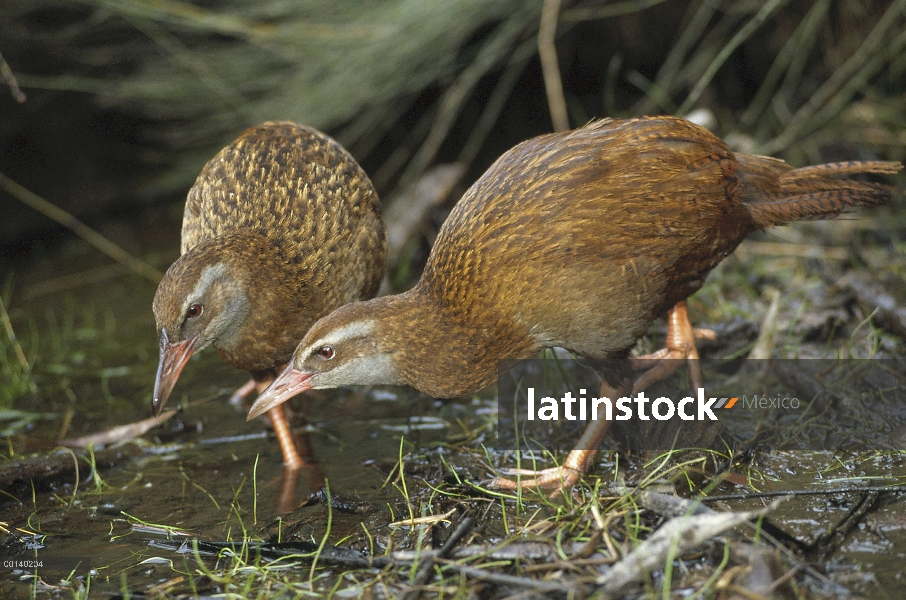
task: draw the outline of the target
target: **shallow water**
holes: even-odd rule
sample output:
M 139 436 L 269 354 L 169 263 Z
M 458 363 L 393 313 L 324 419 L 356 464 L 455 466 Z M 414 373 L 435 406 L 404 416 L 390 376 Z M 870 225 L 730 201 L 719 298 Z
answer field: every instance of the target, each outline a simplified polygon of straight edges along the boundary
M 50 483 L 51 489 L 21 494 L 16 501 L 6 493 L 0 521 L 41 535 L 39 555 L 91 559 L 91 591 L 119 592 L 123 573 L 134 590 L 159 582 L 155 566 L 141 567 L 140 563 L 161 554 L 148 547 L 148 539 L 166 533 L 141 523 L 165 525 L 207 539 L 228 540 L 269 531 L 282 515 L 326 484 L 333 494 L 365 493 L 379 499 L 385 493 L 375 492 L 400 454 L 400 437 L 405 434 L 404 454 L 448 435 L 449 424 L 434 407 L 436 402 L 401 390 L 377 391 L 369 397 L 357 389 L 313 394 L 307 401 L 293 400 L 297 413 L 306 412 L 315 459 L 291 487 L 296 503 L 278 502 L 284 473 L 279 448 L 265 419 L 245 422 L 247 406 L 232 406 L 226 399 L 248 376 L 228 366 L 210 348 L 193 357 L 180 378 L 167 408 L 182 407 L 174 418 L 145 435 L 147 449 L 133 459 L 96 474 L 83 462 L 76 476 Z M 75 239 L 47 253 L 38 248 L 27 260 L 6 266 L 16 275 L 9 314 L 19 340 L 32 362 L 39 395 L 21 397 L 13 408 L 30 413 L 30 424 L 9 436 L 6 455 L 12 459 L 53 448 L 61 437 L 77 438 L 150 417 L 150 395 L 157 363 L 157 345 L 151 302 L 156 285 L 115 267 L 98 273 L 98 266 L 109 262 L 83 243 Z M 36 583 L 29 573 L 0 569 L 2 595 L 27 593 Z M 163 268 L 172 257 L 151 247 L 145 251 Z M 54 594 L 53 578 L 40 581 L 36 589 Z M 22 544 L 8 537 L 6 555 L 22 550 Z M 61 273 L 83 273 L 74 280 L 59 277 Z M 372 460 L 383 461 L 379 468 L 361 465 Z M 45 294 L 46 289 L 61 286 L 67 289 Z

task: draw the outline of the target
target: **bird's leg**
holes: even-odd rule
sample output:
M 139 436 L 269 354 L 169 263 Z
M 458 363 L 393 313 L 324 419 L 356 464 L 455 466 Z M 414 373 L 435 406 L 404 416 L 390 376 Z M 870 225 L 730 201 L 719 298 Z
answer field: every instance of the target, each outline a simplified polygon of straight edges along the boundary
M 280 445 L 284 463 L 284 469 L 281 477 L 280 488 L 275 501 L 276 510 L 281 514 L 287 514 L 299 506 L 296 500 L 296 488 L 300 476 L 305 473 L 309 483 L 309 492 L 313 493 L 319 490 L 325 479 L 319 464 L 311 449 L 307 432 L 295 437 L 289 426 L 285 411 L 284 405 L 280 404 L 266 413 Z M 258 372 L 254 372 L 251 380 L 236 391 L 230 402 L 240 401 L 252 391 L 259 397 L 276 377 L 277 369 Z
M 252 378 L 236 390 L 231 396 L 229 400 L 230 404 L 234 406 L 239 406 L 246 397 L 252 392 L 256 390 L 256 382 L 254 378 Z
M 287 468 L 297 470 L 306 464 L 297 449 L 294 438 L 282 403 L 267 413 L 281 449 L 284 463 Z M 233 404 L 239 403 L 254 390 L 256 396 L 261 394 L 276 377 L 276 371 L 272 369 L 260 372 L 254 372 L 251 379 L 245 384 L 236 390 L 229 400 Z
M 269 417 L 283 455 L 284 464 L 288 469 L 297 470 L 304 466 L 305 462 L 300 455 L 295 445 L 293 435 L 286 416 L 283 405 L 282 404 L 275 407 L 268 412 Z
M 665 347 L 650 354 L 632 358 L 634 369 L 648 369 L 634 382 L 632 395 L 648 388 L 652 384 L 669 376 L 679 367 L 679 360 L 684 359 L 688 360 L 690 384 L 693 390 L 703 387 L 703 377 L 695 340 L 700 339 L 716 339 L 715 332 L 708 329 L 694 328 L 689 319 L 686 300 L 678 302 L 668 313 L 667 318 L 668 329 L 665 343 Z M 651 361 L 656 363 L 651 367 Z
M 282 452 L 284 465 L 288 469 L 297 470 L 304 466 L 305 462 L 297 450 L 293 435 L 287 419 L 283 403 L 269 410 L 267 414 L 269 418 Z M 255 382 L 255 387 L 256 395 L 261 395 L 274 379 L 272 375 L 270 378 Z
M 498 477 L 491 481 L 489 487 L 502 490 L 537 489 L 552 490 L 551 497 L 574 486 L 590 468 L 599 447 L 610 427 L 611 422 L 605 419 L 591 420 L 573 449 L 569 453 L 561 466 L 542 470 L 514 469 L 505 471 L 508 475 L 519 476 L 520 479 L 514 480 Z M 626 394 L 602 381 L 600 396 L 615 398 Z M 625 392 L 628 388 L 629 381 L 618 386 Z M 521 479 L 523 475 L 528 479 Z
M 555 467 L 537 471 L 524 469 L 514 469 L 506 471 L 508 475 L 521 476 L 526 476 L 531 478 L 514 480 L 503 478 L 496 478 L 490 482 L 489 487 L 502 490 L 535 489 L 553 490 L 552 496 L 575 485 L 578 481 L 589 469 L 599 446 L 610 427 L 610 421 L 604 420 L 597 420 L 589 423 L 573 450 L 570 451 L 562 465 Z
M 310 494 L 319 490 L 325 481 L 325 477 L 310 447 L 308 433 L 304 432 L 295 437 L 290 429 L 284 409 L 285 404 L 280 404 L 267 412 L 282 452 L 284 464 L 279 491 L 275 499 L 275 507 L 278 513 L 287 514 L 298 508 L 296 490 L 300 476 L 306 475 Z M 275 378 L 276 373 L 272 373 L 270 377 L 256 384 L 256 395 L 260 396 Z M 302 458 L 303 454 L 308 460 Z

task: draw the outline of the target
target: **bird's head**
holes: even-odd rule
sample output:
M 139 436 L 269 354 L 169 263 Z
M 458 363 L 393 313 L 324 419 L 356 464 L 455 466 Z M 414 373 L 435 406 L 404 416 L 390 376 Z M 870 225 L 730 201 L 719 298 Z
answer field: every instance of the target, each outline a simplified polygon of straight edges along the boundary
M 228 348 L 239 343 L 240 330 L 249 313 L 250 305 L 247 287 L 237 275 L 236 270 L 229 261 L 218 259 L 203 252 L 189 251 L 173 264 L 158 287 L 153 304 L 160 344 L 160 356 L 152 403 L 153 414 L 160 414 L 184 366 L 193 354 L 211 344 Z
M 398 338 L 383 331 L 389 321 L 381 316 L 386 314 L 385 305 L 395 297 L 385 297 L 369 301 L 347 304 L 316 322 L 297 347 L 290 362 L 284 371 L 265 391 L 251 407 L 248 418 L 253 419 L 305 390 L 333 388 L 348 385 L 403 385 L 399 371 Z

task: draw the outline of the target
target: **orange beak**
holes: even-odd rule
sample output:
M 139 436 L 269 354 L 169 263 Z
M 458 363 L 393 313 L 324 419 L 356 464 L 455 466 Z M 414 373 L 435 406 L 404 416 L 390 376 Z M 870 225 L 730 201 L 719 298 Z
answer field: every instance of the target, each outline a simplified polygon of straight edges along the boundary
M 154 416 L 159 416 L 179 376 L 185 365 L 194 352 L 193 344 L 196 338 L 170 344 L 166 331 L 162 329 L 160 333 L 160 351 L 159 364 L 155 381 L 152 403 L 152 411 Z
M 290 364 L 270 385 L 257 399 L 250 408 L 247 420 L 253 419 L 281 404 L 296 395 L 312 388 L 310 381 L 313 375 L 296 370 Z

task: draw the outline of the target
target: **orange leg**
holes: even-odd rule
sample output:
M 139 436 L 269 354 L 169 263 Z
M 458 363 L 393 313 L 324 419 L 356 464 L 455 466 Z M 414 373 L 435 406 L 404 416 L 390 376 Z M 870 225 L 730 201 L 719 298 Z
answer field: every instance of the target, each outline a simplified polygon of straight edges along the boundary
M 569 453 L 561 466 L 537 471 L 525 469 L 508 470 L 506 474 L 520 477 L 520 479 L 495 478 L 490 484 L 491 488 L 513 491 L 517 489 L 527 490 L 532 489 L 552 490 L 550 498 L 573 487 L 590 468 L 598 448 L 611 425 L 610 421 L 600 419 L 589 423 L 573 449 Z M 626 384 L 622 393 L 602 381 L 600 395 L 613 398 L 625 395 Z
M 290 428 L 284 410 L 284 406 L 281 404 L 268 411 L 268 415 L 275 433 L 283 455 L 284 464 L 288 469 L 297 470 L 304 466 L 305 462 L 300 455 L 296 447 L 291 429 Z
M 286 468 L 294 471 L 300 469 L 305 463 L 298 451 L 296 447 L 292 432 L 287 419 L 283 404 L 272 409 L 267 413 L 273 428 L 283 456 L 283 461 Z M 261 394 L 268 387 L 275 377 L 256 382 L 255 386 L 256 396 Z
M 491 482 L 489 487 L 502 490 L 533 489 L 553 490 L 551 498 L 562 490 L 567 490 L 575 485 L 579 480 L 590 468 L 598 447 L 609 429 L 611 421 L 599 420 L 590 423 L 586 428 L 575 447 L 569 453 L 561 466 L 537 471 L 524 469 L 514 469 L 506 471 L 508 475 L 525 476 L 531 478 L 514 480 L 503 478 L 496 478 Z
M 288 514 L 298 507 L 296 489 L 300 476 L 305 473 L 309 483 L 309 493 L 315 493 L 326 479 L 316 459 L 306 460 L 301 456 L 313 457 L 306 432 L 297 437 L 292 434 L 282 403 L 267 413 L 281 449 L 284 465 L 279 488 L 275 500 L 275 508 L 279 514 Z M 254 378 L 236 390 L 229 400 L 234 404 L 241 404 L 244 398 L 253 392 L 259 396 L 275 377 L 275 372 L 268 377 L 258 373 L 260 381 L 256 382 Z
M 298 470 L 306 464 L 298 451 L 285 413 L 284 406 L 281 404 L 271 410 L 267 413 L 281 449 L 285 466 L 289 469 Z M 259 381 L 251 380 L 236 390 L 230 399 L 231 403 L 235 404 L 240 402 L 253 391 L 259 396 L 273 380 L 274 376 Z
M 686 302 L 682 300 L 670 310 L 667 317 L 668 329 L 665 347 L 651 354 L 632 359 L 635 369 L 648 369 L 633 384 L 632 395 L 637 394 L 652 384 L 670 375 L 678 368 L 680 359 L 688 359 L 690 383 L 694 390 L 704 385 L 695 339 L 715 339 L 716 335 L 712 330 L 693 328 L 689 319 Z M 490 487 L 503 490 L 538 489 L 553 490 L 552 496 L 573 486 L 590 467 L 599 446 L 610 427 L 610 421 L 600 420 L 589 424 L 575 447 L 561 466 L 538 471 L 520 469 L 510 471 L 506 474 L 531 477 L 527 479 L 512 480 L 504 478 L 496 478 L 491 482 Z M 609 397 L 617 397 L 624 395 L 602 383 L 601 395 Z M 650 365 L 651 361 L 656 361 L 654 366 Z
M 251 379 L 244 384 L 233 393 L 229 400 L 230 403 L 235 406 L 241 405 L 242 401 L 251 393 L 256 390 L 256 383 L 254 379 Z
M 633 358 L 634 369 L 648 369 L 636 380 L 632 391 L 633 395 L 647 388 L 652 384 L 669 376 L 679 367 L 679 360 L 684 359 L 688 360 L 690 384 L 693 390 L 703 387 L 703 378 L 695 339 L 716 339 L 714 330 L 693 328 L 689 318 L 685 300 L 677 303 L 668 313 L 667 318 L 668 329 L 664 348 L 650 354 Z M 651 361 L 656 362 L 652 367 Z

